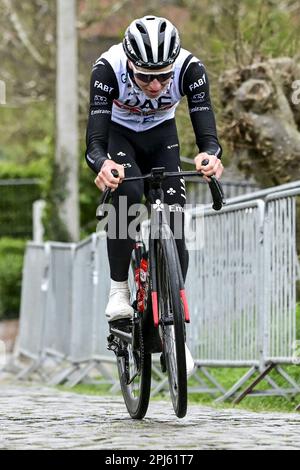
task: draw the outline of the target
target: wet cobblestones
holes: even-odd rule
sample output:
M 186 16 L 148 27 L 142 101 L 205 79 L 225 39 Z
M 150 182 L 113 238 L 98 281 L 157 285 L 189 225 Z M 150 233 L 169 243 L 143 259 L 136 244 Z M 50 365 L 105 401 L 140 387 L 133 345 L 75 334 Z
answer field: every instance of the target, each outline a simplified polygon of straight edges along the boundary
M 170 401 L 151 402 L 146 418 L 141 422 L 130 419 L 121 398 L 88 396 L 59 391 L 52 388 L 36 386 L 0 384 L 0 449 L 153 449 L 300 449 L 300 415 L 296 413 L 255 413 L 242 410 L 228 409 L 222 410 L 190 404 L 187 417 L 181 420 L 174 415 Z

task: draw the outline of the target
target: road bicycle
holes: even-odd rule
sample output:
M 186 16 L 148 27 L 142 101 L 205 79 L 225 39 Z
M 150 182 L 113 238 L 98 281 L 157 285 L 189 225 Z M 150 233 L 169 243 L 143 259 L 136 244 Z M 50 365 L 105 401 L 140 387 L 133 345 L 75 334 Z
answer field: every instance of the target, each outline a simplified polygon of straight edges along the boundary
M 180 418 L 186 416 L 188 399 L 185 345 L 186 333 L 184 324 L 190 322 L 188 307 L 183 278 L 174 236 L 170 228 L 163 203 L 164 197 L 161 182 L 170 177 L 202 176 L 200 172 L 192 171 L 166 172 L 164 167 L 152 168 L 150 173 L 142 176 L 125 178 L 121 184 L 142 179 L 148 182 L 149 187 L 148 202 L 158 210 L 151 211 L 148 251 L 141 237 L 136 240 L 133 252 L 131 267 L 134 281 L 131 286 L 132 290 L 132 304 L 134 311 L 133 319 L 122 319 L 109 323 L 108 349 L 115 353 L 121 389 L 129 415 L 134 419 L 143 419 L 149 406 L 151 383 L 152 353 L 159 353 L 162 372 L 167 372 L 171 399 L 176 416 Z M 220 210 L 225 201 L 223 191 L 219 181 L 212 177 L 209 184 L 213 200 L 213 209 Z M 111 191 L 108 187 L 103 194 L 97 213 L 98 220 L 102 220 L 106 213 L 104 206 L 110 196 Z M 113 176 L 118 176 L 116 170 L 112 170 Z

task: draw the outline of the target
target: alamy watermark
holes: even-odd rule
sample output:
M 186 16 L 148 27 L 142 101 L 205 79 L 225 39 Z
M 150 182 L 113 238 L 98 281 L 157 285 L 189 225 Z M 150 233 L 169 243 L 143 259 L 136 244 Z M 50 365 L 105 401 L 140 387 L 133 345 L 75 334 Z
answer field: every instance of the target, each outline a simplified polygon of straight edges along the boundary
M 6 85 L 4 81 L 0 80 L 0 105 L 5 105 L 6 103 Z
M 293 342 L 292 347 L 292 360 L 293 364 L 298 365 L 300 365 L 300 340 L 297 340 Z
M 199 250 L 203 248 L 204 242 L 204 205 L 200 205 L 195 206 L 186 204 L 185 209 L 179 204 L 167 205 L 158 200 L 151 204 L 150 209 L 145 204 L 133 204 L 128 207 L 127 200 L 127 196 L 119 196 L 118 212 L 112 204 L 104 204 L 101 208 L 105 216 L 97 226 L 97 232 L 106 231 L 109 239 L 129 239 L 136 240 L 144 223 L 150 218 L 152 229 L 150 235 L 152 239 L 157 239 L 159 235 L 155 228 L 158 224 L 158 219 L 161 213 L 164 212 L 164 218 L 168 224 L 172 227 L 174 238 L 179 240 L 184 238 L 188 250 Z M 197 216 L 193 217 L 189 214 L 191 209 L 194 211 L 197 210 Z M 168 230 L 164 230 L 164 237 L 168 239 L 169 235 Z M 100 205 L 96 214 L 99 215 Z
M 299 105 L 300 103 L 300 80 L 296 80 L 292 83 L 292 87 L 294 91 L 291 96 L 291 100 L 294 105 Z
M 5 342 L 0 340 L 0 371 L 6 364 L 6 347 Z

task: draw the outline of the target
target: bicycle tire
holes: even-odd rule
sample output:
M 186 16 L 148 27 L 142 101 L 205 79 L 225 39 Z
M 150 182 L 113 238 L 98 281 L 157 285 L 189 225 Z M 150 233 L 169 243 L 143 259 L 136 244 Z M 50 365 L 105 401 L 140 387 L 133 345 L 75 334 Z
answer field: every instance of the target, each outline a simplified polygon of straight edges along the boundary
M 185 417 L 187 410 L 187 379 L 186 368 L 185 345 L 185 334 L 184 313 L 180 293 L 178 268 L 179 268 L 175 242 L 171 234 L 171 238 L 158 240 L 156 244 L 156 258 L 158 274 L 157 278 L 158 284 L 158 299 L 160 314 L 160 327 L 164 351 L 164 355 L 165 363 L 168 375 L 169 387 L 173 406 L 176 416 L 180 418 Z M 173 319 L 172 325 L 168 323 Z
M 150 399 L 151 377 L 151 354 L 147 354 L 141 353 L 141 349 L 136 350 L 132 350 L 132 346 L 127 343 L 122 342 L 122 346 L 127 349 L 128 353 L 132 357 L 128 360 L 138 361 L 142 361 L 139 366 L 140 370 L 140 374 L 129 384 L 127 379 L 128 375 L 125 370 L 125 357 L 117 357 L 117 365 L 122 394 L 129 415 L 134 419 L 143 419 L 147 411 Z
M 130 416 L 134 419 L 143 419 L 147 411 L 150 399 L 151 381 L 151 353 L 146 353 L 144 350 L 144 344 L 142 330 L 142 319 L 141 317 L 135 325 L 136 340 L 135 343 L 138 347 L 133 350 L 133 346 L 120 340 L 121 349 L 127 352 L 131 357 L 131 361 L 140 362 L 139 367 L 140 373 L 132 383 L 128 384 L 128 373 L 125 369 L 126 363 L 126 358 L 123 356 L 117 357 L 117 365 L 122 393 L 126 407 Z M 129 284 L 132 291 L 131 294 L 131 299 L 135 298 L 134 267 L 135 266 L 131 265 L 131 271 L 129 276 L 130 280 Z M 129 371 L 129 375 L 135 373 Z M 134 391 L 134 386 L 136 387 Z

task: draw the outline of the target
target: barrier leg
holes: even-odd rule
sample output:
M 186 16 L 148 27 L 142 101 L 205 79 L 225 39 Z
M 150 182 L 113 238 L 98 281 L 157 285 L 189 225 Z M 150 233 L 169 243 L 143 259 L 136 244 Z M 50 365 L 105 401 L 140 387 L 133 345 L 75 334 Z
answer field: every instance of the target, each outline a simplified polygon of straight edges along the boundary
M 154 360 L 152 363 L 152 379 L 153 389 L 151 393 L 151 397 L 154 396 L 164 389 L 167 383 L 168 383 L 168 379 L 166 375 L 161 371 L 160 365 L 157 360 L 157 364 L 156 365 Z M 158 377 L 155 380 L 153 376 L 154 375 Z
M 76 363 L 68 368 L 55 374 L 50 380 L 48 383 L 50 384 L 48 385 L 56 386 L 63 383 L 67 378 L 77 370 L 78 370 L 79 367 Z
M 271 364 L 271 365 L 267 367 L 251 385 L 243 392 L 232 402 L 235 404 L 239 404 L 247 395 L 251 393 L 258 383 L 259 383 L 275 368 L 275 364 Z
M 290 384 L 294 387 L 295 392 L 295 396 L 298 393 L 300 393 L 300 387 L 294 379 L 285 371 L 279 366 L 277 366 L 276 369 L 279 374 Z
M 201 367 L 199 368 L 204 375 L 209 381 L 210 382 L 222 393 L 225 394 L 226 392 L 225 388 L 215 379 L 205 367 Z
M 73 379 L 72 376 L 67 382 L 67 386 L 72 388 L 73 387 L 78 384 L 94 369 L 96 364 L 95 361 L 92 361 L 88 363 L 81 369 L 74 373 Z
M 243 385 L 248 379 L 254 375 L 257 370 L 257 367 L 252 367 L 236 384 L 221 397 L 215 400 L 216 403 L 220 403 L 225 401 L 233 396 Z
M 38 360 L 33 360 L 31 364 L 23 370 L 17 374 L 16 379 L 17 380 L 27 380 L 31 374 L 32 374 L 39 371 L 37 370 L 42 366 L 43 360 L 41 359 L 36 359 Z
M 164 377 L 164 379 L 160 382 L 158 384 L 155 388 L 151 393 L 151 397 L 155 396 L 157 394 L 162 390 L 164 389 L 166 384 L 168 383 L 168 377 Z

